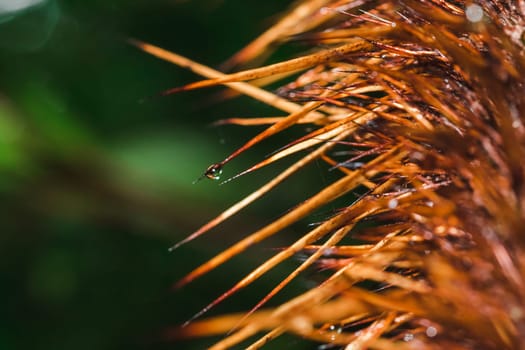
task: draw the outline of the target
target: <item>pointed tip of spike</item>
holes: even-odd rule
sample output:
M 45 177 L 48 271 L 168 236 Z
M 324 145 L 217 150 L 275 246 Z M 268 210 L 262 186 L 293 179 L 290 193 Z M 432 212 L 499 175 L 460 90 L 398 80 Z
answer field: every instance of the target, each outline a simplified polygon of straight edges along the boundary
M 143 46 L 145 43 L 140 40 L 137 39 L 132 37 L 127 37 L 125 41 L 129 44 L 133 46 L 139 47 L 139 48 Z
M 182 240 L 173 245 L 169 248 L 168 249 L 169 252 L 172 252 L 179 248 L 185 244 L 190 242 L 197 238 L 206 232 L 210 229 L 215 226 L 215 225 L 214 221 L 212 221 L 198 229 L 198 230 L 194 232 Z
M 181 325 L 181 329 L 186 327 L 195 320 L 203 315 L 222 301 L 230 294 L 226 293 L 216 299 L 198 312 L 191 317 Z
M 168 252 L 171 253 L 173 252 L 186 243 L 189 240 L 185 239 L 181 241 L 180 241 L 168 248 Z
M 192 318 L 186 321 L 182 324 L 181 323 L 180 328 L 186 328 L 193 320 L 193 316 Z
M 178 86 L 180 87 L 176 87 L 168 89 L 163 91 L 158 94 L 159 96 L 163 97 L 178 93 L 186 90 L 187 89 L 186 86 Z
M 192 185 L 194 185 L 201 181 L 203 178 L 204 180 L 205 175 L 202 175 L 200 176 L 193 181 L 192 180 Z
M 178 281 L 173 284 L 172 283 L 171 289 L 174 291 L 178 290 L 186 285 L 194 279 L 188 279 L 187 276 Z

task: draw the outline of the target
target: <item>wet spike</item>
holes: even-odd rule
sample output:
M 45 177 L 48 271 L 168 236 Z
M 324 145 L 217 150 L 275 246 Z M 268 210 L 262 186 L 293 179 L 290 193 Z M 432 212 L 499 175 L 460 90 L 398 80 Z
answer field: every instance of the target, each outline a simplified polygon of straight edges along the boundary
M 208 167 L 203 175 L 209 179 L 214 180 L 219 180 L 222 173 L 223 167 L 224 166 L 220 163 L 215 163 Z
M 195 184 L 202 180 L 202 179 L 207 178 L 211 180 L 219 180 L 222 173 L 222 171 L 223 163 L 215 163 L 211 165 L 210 165 L 202 175 L 191 183 Z M 170 250 L 175 249 L 173 246 Z

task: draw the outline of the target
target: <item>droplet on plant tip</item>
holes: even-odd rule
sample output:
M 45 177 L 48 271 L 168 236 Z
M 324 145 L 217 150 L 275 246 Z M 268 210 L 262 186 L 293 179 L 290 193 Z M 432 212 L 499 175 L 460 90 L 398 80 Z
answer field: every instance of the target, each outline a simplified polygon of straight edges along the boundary
M 207 168 L 204 174 L 208 179 L 215 180 L 219 180 L 222 173 L 222 166 L 220 163 L 217 163 L 213 164 Z

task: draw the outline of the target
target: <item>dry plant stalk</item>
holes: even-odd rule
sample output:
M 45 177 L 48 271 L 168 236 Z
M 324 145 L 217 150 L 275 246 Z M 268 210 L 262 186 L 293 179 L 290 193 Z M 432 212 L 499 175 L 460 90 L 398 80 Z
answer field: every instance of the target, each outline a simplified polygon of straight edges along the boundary
M 290 40 L 309 43 L 313 50 L 303 56 L 260 68 L 224 74 L 148 44 L 132 41 L 142 50 L 190 69 L 209 79 L 166 91 L 170 93 L 222 84 L 285 111 L 287 116 L 252 119 L 232 118 L 222 123 L 271 125 L 224 160 L 209 167 L 204 176 L 216 179 L 227 162 L 257 143 L 296 124 L 309 123 L 316 129 L 238 175 L 246 174 L 299 151 L 307 154 L 264 186 L 192 234 L 178 245 L 196 238 L 244 208 L 315 159 L 322 159 L 340 172 L 340 178 L 281 217 L 243 239 L 188 274 L 177 286 L 185 285 L 253 245 L 273 235 L 339 197 L 346 196 L 352 201 L 352 191 L 367 190 L 365 194 L 262 264 L 196 315 L 195 319 L 298 252 L 307 257 L 297 269 L 283 279 L 248 313 L 191 321 L 170 334 L 177 337 L 229 334 L 211 348 L 225 350 L 251 338 L 251 349 L 258 349 L 283 333 L 293 333 L 316 342 L 337 345 L 346 349 L 525 349 L 525 237 L 522 231 L 525 225 L 525 0 L 415 0 L 393 1 L 305 0 L 263 35 L 226 63 L 229 68 L 239 66 Z M 272 310 L 262 306 L 309 266 L 331 271 L 325 282 Z M 275 76 L 282 77 L 299 72 L 299 76 L 273 94 L 258 86 Z M 361 243 L 343 243 L 348 236 Z M 364 288 L 363 281 L 377 288 Z

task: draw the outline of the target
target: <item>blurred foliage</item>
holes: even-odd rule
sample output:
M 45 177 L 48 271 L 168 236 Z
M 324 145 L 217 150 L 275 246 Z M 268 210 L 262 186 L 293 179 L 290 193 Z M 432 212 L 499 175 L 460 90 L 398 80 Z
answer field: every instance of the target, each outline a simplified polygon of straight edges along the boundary
M 2 233 L 0 239 L 3 312 L 0 329 L 0 349 L 201 349 L 212 340 L 206 339 L 177 343 L 164 342 L 160 334 L 166 327 L 180 324 L 214 299 L 272 250 L 256 248 L 259 253 L 237 258 L 210 275 L 177 292 L 169 289 L 173 282 L 244 234 L 288 209 L 294 202 L 288 198 L 304 198 L 304 190 L 299 182 L 287 187 L 287 192 L 273 195 L 207 236 L 170 254 L 166 249 L 273 175 L 274 168 L 224 186 L 205 181 L 192 186 L 192 182 L 210 164 L 223 158 L 258 130 L 233 127 L 208 128 L 211 121 L 230 116 L 262 116 L 276 113 L 245 97 L 213 104 L 211 97 L 220 89 L 194 92 L 161 98 L 147 98 L 165 89 L 198 79 L 195 75 L 141 52 L 126 44 L 126 38 L 133 37 L 153 43 L 213 66 L 218 65 L 272 23 L 274 16 L 291 4 L 285 1 L 202 0 L 198 1 L 156 0 L 97 1 L 0 1 L 0 189 Z M 268 290 L 276 283 L 271 276 L 217 308 L 211 314 L 253 307 L 260 295 L 261 286 Z M 244 168 L 277 146 L 270 144 L 231 165 L 229 176 Z M 300 340 L 283 338 L 274 348 L 300 348 Z M 302 282 L 292 288 L 305 288 Z M 279 246 L 278 240 L 268 246 Z

